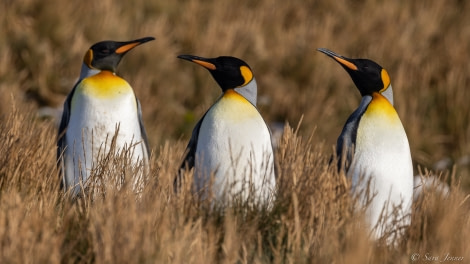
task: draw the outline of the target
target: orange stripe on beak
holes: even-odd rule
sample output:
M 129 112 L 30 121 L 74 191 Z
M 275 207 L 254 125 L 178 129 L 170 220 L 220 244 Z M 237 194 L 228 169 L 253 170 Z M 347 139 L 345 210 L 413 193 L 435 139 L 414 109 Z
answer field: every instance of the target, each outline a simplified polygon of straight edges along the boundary
M 214 64 L 207 62 L 199 60 L 194 59 L 194 60 L 191 61 L 195 63 L 196 63 L 208 69 L 212 70 L 216 70 L 216 66 Z
M 333 58 L 343 65 L 352 70 L 358 70 L 357 66 L 350 62 L 346 60 L 339 57 L 333 56 Z
M 137 46 L 142 43 L 138 42 L 136 42 L 134 43 L 127 44 L 122 46 L 117 49 L 116 49 L 115 53 L 119 54 L 124 53 Z

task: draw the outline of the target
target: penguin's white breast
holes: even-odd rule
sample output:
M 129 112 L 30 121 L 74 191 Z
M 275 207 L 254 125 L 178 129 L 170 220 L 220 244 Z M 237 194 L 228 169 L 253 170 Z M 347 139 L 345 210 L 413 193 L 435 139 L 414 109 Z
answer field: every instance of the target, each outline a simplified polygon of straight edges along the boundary
M 371 206 L 373 222 L 376 221 L 386 201 L 390 201 L 392 205 L 398 205 L 403 201 L 405 208 L 411 205 L 413 186 L 413 169 L 408 140 L 402 124 L 393 106 L 383 97 L 383 96 L 376 94 L 360 120 L 357 133 L 354 158 L 351 168 L 353 171 L 353 188 L 359 187 L 359 190 L 364 191 L 370 178 L 370 193 L 375 196 Z
M 265 179 L 266 175 L 273 175 L 273 154 L 269 130 L 261 116 L 255 107 L 239 94 L 233 91 L 227 91 L 223 97 L 213 105 L 204 118 L 200 129 L 196 153 L 196 173 L 202 174 L 204 179 L 211 173 L 215 172 L 215 185 L 222 184 L 224 180 L 235 181 L 247 181 L 249 177 L 256 180 L 257 178 Z M 254 183 L 258 185 L 262 183 Z
M 408 140 L 405 131 L 397 114 L 393 107 L 383 96 L 377 95 L 381 98 L 374 98 L 361 118 L 359 124 L 357 133 L 354 159 L 364 170 L 375 171 L 378 177 L 386 177 L 386 175 L 396 175 L 393 178 L 407 177 L 412 174 L 411 158 Z
M 127 144 L 128 148 L 131 142 L 136 143 L 141 141 L 140 125 L 138 120 L 136 99 L 133 91 L 129 84 L 124 80 L 110 73 L 100 74 L 86 78 L 79 83 L 73 96 L 71 104 L 71 112 L 70 119 L 66 134 L 66 139 L 68 147 L 68 154 L 87 162 L 86 167 L 91 166 L 91 159 L 97 155 L 100 148 L 104 151 L 109 150 L 111 139 L 115 134 L 117 125 L 119 125 L 119 132 L 116 143 L 117 150 Z

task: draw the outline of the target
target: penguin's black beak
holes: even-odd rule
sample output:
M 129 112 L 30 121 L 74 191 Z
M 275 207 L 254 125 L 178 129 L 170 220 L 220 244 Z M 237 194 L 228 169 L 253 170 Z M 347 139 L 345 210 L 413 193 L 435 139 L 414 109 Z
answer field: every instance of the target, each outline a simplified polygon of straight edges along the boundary
M 352 61 L 352 59 L 347 58 L 336 53 L 332 51 L 325 48 L 318 48 L 317 50 L 321 52 L 334 59 L 344 67 L 347 69 L 355 71 L 359 70 L 358 69 L 358 68 Z
M 143 38 L 130 41 L 122 42 L 121 42 L 119 47 L 115 50 L 115 53 L 119 54 L 123 54 L 127 52 L 137 46 L 149 41 L 155 40 L 155 38 L 153 37 L 147 37 Z
M 216 66 L 212 61 L 212 59 L 205 58 L 192 55 L 180 55 L 176 57 L 178 58 L 190 61 L 200 65 L 208 69 L 209 70 L 216 70 L 217 67 Z

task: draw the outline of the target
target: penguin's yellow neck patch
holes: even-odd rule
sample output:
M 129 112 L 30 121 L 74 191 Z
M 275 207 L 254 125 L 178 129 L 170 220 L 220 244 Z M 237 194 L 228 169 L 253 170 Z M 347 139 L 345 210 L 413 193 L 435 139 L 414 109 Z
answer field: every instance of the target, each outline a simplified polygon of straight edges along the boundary
M 372 100 L 369 105 L 367 109 L 365 114 L 369 116 L 373 116 L 380 115 L 380 118 L 388 118 L 390 122 L 396 122 L 396 121 L 400 122 L 397 112 L 387 99 L 382 95 L 376 92 L 375 91 L 372 95 Z
M 225 120 L 229 120 L 229 122 L 242 122 L 250 119 L 260 117 L 259 113 L 255 106 L 254 106 L 246 99 L 241 95 L 232 89 L 227 89 L 222 96 L 211 109 L 211 114 L 215 115 L 217 119 Z
M 92 96 L 98 98 L 112 98 L 124 94 L 129 93 L 133 93 L 131 86 L 123 79 L 109 71 L 102 71 L 95 75 L 86 78 L 82 80 L 77 88 L 77 92 L 81 92 L 88 96 Z
M 249 101 L 241 95 L 232 89 L 227 89 L 229 90 L 226 90 L 223 96 L 224 99 L 236 100 L 241 102 L 248 103 L 249 103 Z
M 253 78 L 253 74 L 251 70 L 246 66 L 241 66 L 240 69 L 241 75 L 243 76 L 244 80 L 244 82 L 242 86 L 244 86 L 250 82 Z

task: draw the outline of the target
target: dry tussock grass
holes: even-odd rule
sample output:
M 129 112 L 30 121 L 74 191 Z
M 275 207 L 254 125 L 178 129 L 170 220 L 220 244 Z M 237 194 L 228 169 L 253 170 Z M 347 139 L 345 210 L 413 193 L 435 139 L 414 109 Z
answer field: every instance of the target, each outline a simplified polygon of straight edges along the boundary
M 105 195 L 91 195 L 72 201 L 58 190 L 59 183 L 53 152 L 54 138 L 50 136 L 54 131 L 53 123 L 35 121 L 31 114 L 22 114 L 16 111 L 1 122 L 0 135 L 5 139 L 0 146 L 1 153 L 12 153 L 1 162 L 0 223 L 0 257 L 4 263 L 68 262 L 93 263 L 132 263 L 139 262 L 162 263 L 235 263 L 400 263 L 408 262 L 413 253 L 425 254 L 431 252 L 442 257 L 447 253 L 468 258 L 470 211 L 467 199 L 457 183 L 452 185 L 450 196 L 444 197 L 432 189 L 426 190 L 415 204 L 412 225 L 405 230 L 405 236 L 395 240 L 396 247 L 387 246 L 384 239 L 374 243 L 368 240 L 361 212 L 355 208 L 353 199 L 348 194 L 348 180 L 329 165 L 329 157 L 322 144 L 309 137 L 304 138 L 287 126 L 277 153 L 279 172 L 279 194 L 272 210 L 256 209 L 241 203 L 224 210 L 209 210 L 209 205 L 196 201 L 189 191 L 189 183 L 180 196 L 173 193 L 173 180 L 184 145 L 179 140 L 176 145 L 164 144 L 152 158 L 151 178 L 140 196 L 135 196 L 130 183 L 117 190 L 111 186 L 104 187 Z M 114 155 L 102 160 L 101 169 L 94 177 L 119 177 L 127 175 L 131 169 L 123 156 Z M 453 183 L 458 182 L 453 174 Z
M 469 259 L 470 211 L 467 193 L 470 187 L 469 163 L 464 158 L 470 154 L 469 66 L 470 36 L 470 4 L 465 1 L 389 2 L 370 0 L 356 2 L 342 1 L 269 1 L 201 2 L 189 0 L 165 2 L 139 0 L 131 2 L 93 1 L 70 2 L 24 0 L 1 2 L 0 34 L 0 135 L 0 258 L 2 263 L 56 263 L 60 262 L 101 263 L 207 263 L 216 262 L 267 263 L 408 263 L 413 254 L 444 257 L 448 253 Z M 107 189 L 105 196 L 70 201 L 60 192 L 55 159 L 55 120 L 36 117 L 37 108 L 45 106 L 60 107 L 78 75 L 83 54 L 92 43 L 105 39 L 127 40 L 148 35 L 158 39 L 136 49 L 123 60 L 118 72 L 131 83 L 141 101 L 152 152 L 150 179 L 140 197 L 136 197 L 126 184 L 121 190 Z M 279 174 L 279 196 L 272 210 L 247 210 L 242 204 L 223 211 L 207 211 L 207 205 L 196 202 L 186 189 L 179 197 L 173 194 L 173 179 L 192 127 L 219 94 L 216 84 L 204 70 L 182 64 L 175 57 L 183 52 L 204 56 L 233 55 L 244 59 L 253 67 L 259 86 L 260 111 L 268 121 L 295 124 L 303 117 L 302 126 L 295 132 L 287 126 L 277 151 Z M 347 117 L 359 103 L 359 95 L 349 78 L 337 65 L 314 50 L 319 47 L 326 47 L 346 56 L 371 58 L 386 68 L 391 75 L 397 108 L 409 137 L 415 165 L 434 170 L 433 164 L 443 159 L 451 160 L 440 168 L 451 186 L 450 196 L 442 198 L 436 190 L 426 190 L 414 205 L 411 225 L 393 247 L 368 241 L 361 216 L 347 192 L 348 181 L 327 165 L 337 137 Z M 124 166 L 125 160 L 118 155 L 110 157 L 98 176 L 128 175 L 134 169 Z

